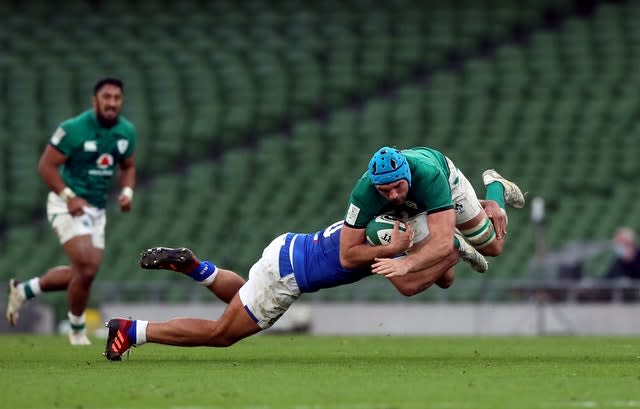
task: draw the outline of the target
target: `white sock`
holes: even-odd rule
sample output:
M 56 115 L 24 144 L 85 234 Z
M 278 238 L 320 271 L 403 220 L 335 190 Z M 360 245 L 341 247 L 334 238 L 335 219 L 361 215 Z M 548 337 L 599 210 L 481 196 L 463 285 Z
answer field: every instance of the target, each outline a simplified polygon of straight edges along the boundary
M 84 312 L 81 316 L 77 316 L 73 314 L 73 313 L 69 311 L 68 314 L 68 318 L 73 332 L 81 332 L 85 330 L 85 314 Z
M 198 284 L 199 284 L 206 287 L 210 286 L 214 281 L 217 276 L 218 272 L 218 268 L 216 266 L 212 274 L 203 280 L 198 282 Z
M 146 343 L 147 339 L 146 334 L 147 328 L 149 321 L 137 320 L 136 321 L 136 345 L 140 345 L 144 343 Z
M 39 281 L 40 281 L 40 277 L 35 277 L 18 285 L 18 292 L 23 299 L 29 299 L 33 298 L 42 293 Z

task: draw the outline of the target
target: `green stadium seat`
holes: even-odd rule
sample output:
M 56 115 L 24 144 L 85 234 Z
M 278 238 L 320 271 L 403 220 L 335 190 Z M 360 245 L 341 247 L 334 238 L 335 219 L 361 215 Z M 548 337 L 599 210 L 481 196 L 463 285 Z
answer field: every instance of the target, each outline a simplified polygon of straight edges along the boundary
M 575 16 L 574 1 L 539 0 L 517 5 L 470 1 L 424 5 L 416 1 L 336 0 L 303 6 L 298 1 L 237 3 L 231 1 L 170 3 L 141 0 L 130 4 L 123 0 L 98 5 L 74 0 L 59 14 L 51 3 L 0 4 L 5 19 L 0 33 L 0 167 L 0 184 L 7 194 L 0 197 L 0 225 L 26 230 L 16 235 L 48 248 L 42 260 L 31 259 L 29 267 L 38 271 L 61 255 L 55 237 L 28 230 L 35 219 L 42 218 L 46 188 L 37 174 L 38 155 L 58 122 L 89 107 L 92 85 L 100 75 L 121 75 L 128 86 L 124 114 L 132 119 L 139 132 L 138 167 L 142 179 L 133 213 L 110 218 L 107 251 L 124 257 L 106 257 L 100 280 L 129 279 L 140 247 L 162 244 L 189 245 L 245 273 L 266 243 L 284 228 L 312 230 L 342 216 L 353 180 L 363 172 L 370 153 L 381 145 L 430 145 L 441 149 L 455 160 L 481 194 L 480 171 L 492 166 L 521 183 L 530 194 L 543 195 L 554 213 L 549 235 L 554 246 L 569 238 L 601 234 L 614 223 L 622 223 L 621 212 L 638 227 L 638 217 L 622 210 L 633 207 L 634 187 L 619 188 L 612 180 L 628 180 L 640 175 L 635 121 L 640 55 L 639 6 L 633 2 L 598 4 L 591 16 Z M 526 211 L 510 212 L 511 236 L 508 250 L 492 264 L 496 277 L 514 277 L 521 273 L 533 245 Z M 363 291 L 364 297 L 384 301 L 380 288 L 374 285 Z M 20 256 L 17 245 L 6 239 L 0 242 L 11 256 Z M 594 222 L 607 199 L 614 200 L 613 211 Z M 560 16 L 557 29 L 546 29 L 545 16 Z M 515 40 L 514 27 L 529 32 L 526 44 Z M 110 30 L 109 12 L 119 14 L 119 30 Z M 228 220 L 240 220 L 238 228 L 228 240 Z M 591 223 L 570 225 L 578 211 Z M 189 296 L 177 289 L 170 299 L 183 300 Z M 135 244 L 123 247 L 120 241 L 131 236 Z M 163 220 L 152 225 L 143 216 Z

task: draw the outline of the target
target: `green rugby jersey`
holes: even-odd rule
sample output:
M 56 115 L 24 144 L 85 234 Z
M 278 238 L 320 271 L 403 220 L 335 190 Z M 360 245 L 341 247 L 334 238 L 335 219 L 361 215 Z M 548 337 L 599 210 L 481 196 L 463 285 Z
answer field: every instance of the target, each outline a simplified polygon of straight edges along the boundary
M 373 220 L 376 216 L 393 210 L 411 216 L 423 212 L 432 213 L 453 208 L 453 202 L 449 179 L 450 171 L 445 156 L 441 153 L 433 149 L 424 147 L 416 147 L 400 151 L 406 157 L 410 169 L 412 181 L 405 204 L 399 207 L 392 205 L 378 192 L 370 180 L 368 171 L 359 179 L 351 193 L 349 207 L 345 216 L 345 224 L 351 227 L 360 228 L 365 228 L 369 221 Z
M 135 128 L 132 123 L 121 115 L 116 125 L 110 128 L 101 127 L 92 109 L 61 123 L 49 141 L 51 145 L 67 157 L 60 171 L 65 184 L 71 188 L 76 194 L 84 199 L 93 206 L 100 208 L 105 208 L 109 187 L 116 168 L 121 161 L 130 157 L 134 152 L 137 138 Z

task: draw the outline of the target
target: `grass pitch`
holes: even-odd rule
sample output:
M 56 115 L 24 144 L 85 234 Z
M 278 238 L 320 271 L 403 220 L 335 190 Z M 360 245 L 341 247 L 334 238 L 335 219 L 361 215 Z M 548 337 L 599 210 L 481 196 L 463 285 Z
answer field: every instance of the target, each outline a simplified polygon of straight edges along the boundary
M 555 337 L 533 338 L 481 337 L 324 337 L 269 335 L 254 336 L 226 349 L 168 347 L 150 344 L 134 349 L 129 360 L 109 362 L 101 356 L 105 341 L 96 338 L 91 347 L 72 347 L 60 336 L 2 335 L 0 339 L 1 408 L 140 409 L 235 409 L 389 409 L 412 408 L 468 409 L 475 408 L 640 408 L 640 337 Z

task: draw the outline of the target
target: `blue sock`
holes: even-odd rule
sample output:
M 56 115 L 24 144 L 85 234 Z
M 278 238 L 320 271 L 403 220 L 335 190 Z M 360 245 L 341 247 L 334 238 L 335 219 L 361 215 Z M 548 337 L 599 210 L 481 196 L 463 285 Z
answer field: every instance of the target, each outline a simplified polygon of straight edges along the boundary
M 137 335 L 136 337 L 137 320 L 133 320 L 131 325 L 127 331 L 126 333 L 127 337 L 132 344 L 136 344 L 137 340 L 136 339 Z
M 212 263 L 208 261 L 201 261 L 198 267 L 197 267 L 189 273 L 187 275 L 196 281 L 200 283 L 205 282 L 217 273 L 217 267 Z

